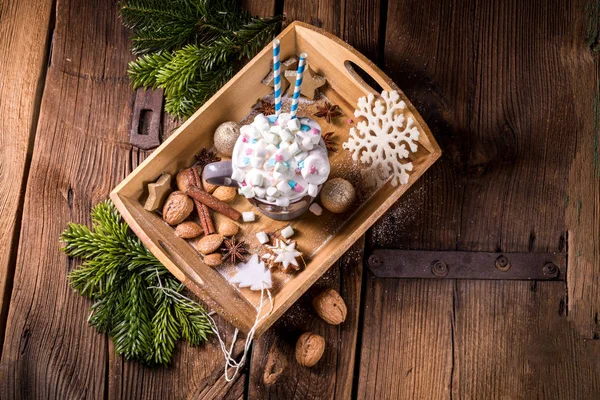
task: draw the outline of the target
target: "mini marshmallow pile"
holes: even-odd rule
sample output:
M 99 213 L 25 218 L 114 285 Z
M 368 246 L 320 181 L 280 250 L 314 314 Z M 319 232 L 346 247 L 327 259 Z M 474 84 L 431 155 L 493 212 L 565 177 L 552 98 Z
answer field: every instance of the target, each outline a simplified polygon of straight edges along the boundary
M 309 118 L 293 118 L 287 113 L 281 113 L 278 118 L 274 116 L 267 117 L 262 114 L 257 115 L 252 123 L 240 128 L 240 135 L 234 149 L 232 160 L 233 170 L 232 179 L 240 183 L 239 193 L 248 198 L 258 198 L 265 202 L 279 206 L 286 207 L 291 203 L 308 194 L 313 197 L 317 196 L 320 185 L 326 181 L 330 172 L 330 168 L 327 151 L 321 139 L 321 131 L 318 123 Z

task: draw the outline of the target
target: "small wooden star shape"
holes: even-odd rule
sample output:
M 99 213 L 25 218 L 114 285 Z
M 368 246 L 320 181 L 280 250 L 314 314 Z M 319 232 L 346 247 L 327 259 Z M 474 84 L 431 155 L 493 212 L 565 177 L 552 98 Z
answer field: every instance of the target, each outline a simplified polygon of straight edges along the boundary
M 285 93 L 289 86 L 289 82 L 283 78 L 285 76 L 285 72 L 289 70 L 295 72 L 297 68 L 298 63 L 298 59 L 295 57 L 291 57 L 280 63 L 281 84 L 282 94 Z M 267 86 L 274 87 L 273 80 L 274 76 L 273 75 L 273 70 L 272 72 L 273 66 L 271 62 L 271 72 L 263 79 L 262 84 Z
M 301 90 L 301 94 L 309 99 L 314 100 L 316 94 L 316 90 L 326 84 L 326 78 L 322 76 L 316 75 L 314 71 L 313 71 L 308 64 L 303 75 Z M 284 75 L 286 80 L 290 83 L 290 88 L 288 94 L 291 97 L 293 93 L 296 80 L 296 71 L 287 70 Z
M 161 208 L 171 191 L 171 175 L 166 173 L 161 175 L 155 183 L 148 184 L 148 190 L 149 194 L 147 199 L 144 205 L 144 209 L 150 211 L 155 211 Z

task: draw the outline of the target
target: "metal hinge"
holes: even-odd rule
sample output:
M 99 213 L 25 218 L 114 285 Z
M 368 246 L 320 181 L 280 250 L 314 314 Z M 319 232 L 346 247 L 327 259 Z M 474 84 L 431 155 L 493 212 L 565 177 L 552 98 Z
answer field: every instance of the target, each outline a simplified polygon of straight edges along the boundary
M 376 277 L 389 278 L 418 278 L 496 280 L 553 280 L 562 281 L 566 280 L 567 262 L 567 253 L 504 253 L 482 252 L 436 251 L 404 250 L 376 249 L 368 258 L 368 267 Z
M 160 145 L 160 138 L 163 98 L 163 90 L 150 90 L 138 89 L 135 98 L 130 135 L 130 144 L 144 150 L 150 150 Z

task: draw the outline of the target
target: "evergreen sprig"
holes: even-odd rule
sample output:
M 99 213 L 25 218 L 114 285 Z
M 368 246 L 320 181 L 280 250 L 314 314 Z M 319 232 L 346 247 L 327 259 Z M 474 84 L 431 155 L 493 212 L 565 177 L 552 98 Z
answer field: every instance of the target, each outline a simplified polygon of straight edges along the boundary
M 115 206 L 108 200 L 95 206 L 92 211 L 92 227 L 71 223 L 61 236 L 61 240 L 65 245 L 62 250 L 70 256 L 83 259 L 83 263 L 68 275 L 71 285 L 77 292 L 94 300 L 88 322 L 98 330 L 111 336 L 117 353 L 129 359 L 134 359 L 149 365 L 167 365 L 171 360 L 178 339 L 183 338 L 193 345 L 198 345 L 204 341 L 211 330 L 211 326 L 204 309 L 181 294 L 184 287 L 149 251 L 129 230 L 127 224 L 123 222 Z
M 252 18 L 232 0 L 131 0 L 121 5 L 121 16 L 125 25 L 133 30 L 132 51 L 140 56 L 129 64 L 129 74 L 134 88 L 163 88 L 166 99 L 165 110 L 178 117 L 188 117 L 234 75 L 244 62 L 253 56 L 270 41 L 276 32 L 283 17 Z

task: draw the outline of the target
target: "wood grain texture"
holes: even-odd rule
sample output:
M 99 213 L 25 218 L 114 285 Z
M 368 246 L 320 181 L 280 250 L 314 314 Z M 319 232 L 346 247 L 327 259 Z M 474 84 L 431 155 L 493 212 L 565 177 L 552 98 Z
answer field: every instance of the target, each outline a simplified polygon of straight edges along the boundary
M 255 342 L 252 357 L 249 387 L 249 399 L 347 399 L 351 396 L 359 316 L 362 274 L 362 259 L 364 244 L 362 240 L 354 245 L 333 268 L 328 271 L 281 319 L 276 325 Z M 326 288 L 332 288 L 338 291 L 346 303 L 348 310 L 346 321 L 338 326 L 329 325 L 319 318 L 312 307 L 312 299 Z M 299 335 L 308 331 L 319 334 L 325 338 L 326 348 L 322 359 L 312 368 L 301 367 L 295 360 L 295 345 Z
M 385 69 L 421 112 L 444 151 L 442 158 L 373 229 L 372 241 L 376 246 L 415 249 L 481 251 L 565 251 L 567 238 L 565 218 L 573 224 L 573 219 L 570 191 L 586 198 L 588 220 L 578 227 L 589 258 L 583 268 L 569 264 L 569 291 L 573 276 L 583 272 L 590 290 L 582 290 L 584 279 L 578 280 L 582 318 L 591 334 L 594 321 L 590 310 L 597 266 L 597 182 L 591 183 L 594 132 L 592 99 L 597 87 L 597 68 L 593 72 L 591 55 L 583 51 L 578 31 L 584 14 L 579 4 L 538 2 L 459 2 L 437 4 L 417 1 L 389 2 L 385 54 Z M 565 319 L 567 303 L 566 286 L 560 283 L 546 283 L 531 287 L 527 282 L 475 282 L 459 282 L 445 296 L 444 304 L 453 304 L 450 347 L 453 352 L 450 392 L 458 398 L 536 397 L 597 398 L 597 378 L 589 379 L 590 374 L 597 374 L 597 342 L 583 341 Z M 405 371 L 401 361 L 387 364 L 386 375 L 396 379 Z M 368 289 L 365 306 L 387 315 L 388 310 L 369 298 Z M 448 367 L 443 364 L 430 366 L 429 376 L 439 376 Z M 401 398 L 418 396 L 425 388 L 418 386 L 404 393 Z M 581 133 L 583 145 L 565 131 Z M 388 287 L 389 283 L 376 281 L 373 290 Z M 393 347 L 414 346 L 412 339 Z M 442 347 L 434 357 L 443 357 L 448 349 Z M 574 128 L 573 119 L 582 118 L 581 127 Z M 390 230 L 401 225 L 394 237 Z M 384 379 L 380 385 L 394 385 Z M 581 100 L 579 92 L 590 96 Z
M 399 399 L 403 398 L 430 399 L 441 399 L 450 397 L 452 373 L 452 327 L 453 323 L 452 302 L 452 281 L 377 279 L 370 272 L 365 275 L 366 283 L 363 312 L 362 343 L 359 362 L 357 399 Z
M 599 149 L 600 127 L 600 54 L 598 42 L 600 38 L 600 1 L 578 1 L 573 4 L 579 18 L 574 18 L 571 30 L 570 56 L 565 58 L 565 65 L 571 85 L 571 97 L 576 117 L 573 121 L 573 130 L 576 135 L 576 153 L 569 170 L 567 194 L 565 200 L 567 204 L 566 224 L 569 234 L 569 259 L 568 292 L 569 319 L 574 322 L 580 335 L 585 338 L 600 339 L 600 246 L 599 242 L 600 234 L 600 173 Z
M 0 154 L 0 234 L 2 240 L 0 244 L 0 355 L 1 353 L 17 250 L 23 200 L 30 161 L 31 147 L 34 139 L 46 68 L 51 26 L 52 0 L 38 1 L 16 1 L 8 0 L 0 3 L 0 87 Z
M 564 283 L 560 282 L 457 281 L 454 296 L 455 323 L 454 342 L 455 363 L 452 386 L 453 398 L 521 398 L 592 399 L 600 397 L 600 341 L 584 340 L 580 338 L 566 318 L 566 293 Z
M 23 216 L 23 222 L 12 301 L 8 320 L 5 347 L 0 366 L 0 390 L 3 398 L 241 398 L 245 379 L 242 374 L 232 385 L 221 381 L 223 358 L 215 340 L 196 349 L 180 343 L 172 367 L 153 370 L 115 356 L 111 343 L 87 324 L 90 302 L 74 293 L 68 285 L 66 275 L 76 264 L 59 251 L 58 236 L 69 221 L 89 224 L 89 213 L 93 205 L 106 198 L 110 190 L 121 180 L 148 154 L 132 148 L 127 142 L 134 96 L 126 71 L 130 58 L 128 33 L 118 18 L 116 3 L 107 2 L 95 4 L 78 1 L 60 1 L 57 6 L 57 19 L 52 60 L 46 81 Z M 222 322 L 218 324 L 226 334 L 229 328 Z

